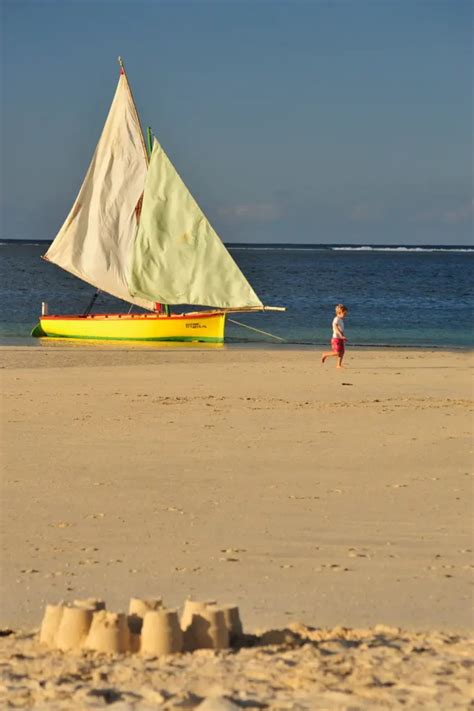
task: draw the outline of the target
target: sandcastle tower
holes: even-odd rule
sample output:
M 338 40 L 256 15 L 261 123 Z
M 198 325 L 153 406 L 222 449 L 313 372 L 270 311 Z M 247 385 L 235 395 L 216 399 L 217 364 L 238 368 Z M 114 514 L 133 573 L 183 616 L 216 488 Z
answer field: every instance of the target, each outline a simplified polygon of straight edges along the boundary
M 243 628 L 238 607 L 234 605 L 228 605 L 220 607 L 224 614 L 225 623 L 229 633 L 229 639 L 231 646 L 243 636 Z
M 184 606 L 183 613 L 181 617 L 181 628 L 183 632 L 183 643 L 185 651 L 193 651 L 198 648 L 198 642 L 196 636 L 196 626 L 199 626 L 198 618 L 202 617 L 207 606 L 211 604 L 216 604 L 215 601 L 196 601 L 191 599 L 187 599 Z
M 223 609 L 217 606 L 215 601 L 199 601 L 187 600 L 184 609 L 181 621 L 184 637 L 184 647 L 185 651 L 192 651 L 200 648 L 221 649 L 229 647 L 229 634 Z
M 130 635 L 126 615 L 122 613 L 107 612 L 105 609 L 94 612 L 89 632 L 84 644 L 85 648 L 100 652 L 109 653 L 122 653 L 130 650 Z
M 161 597 L 143 599 L 139 598 L 131 598 L 129 605 L 128 624 L 130 632 L 130 650 L 133 652 L 138 652 L 140 648 L 142 626 L 144 617 L 147 612 L 161 609 L 163 605 Z
M 82 647 L 88 634 L 92 621 L 92 617 L 95 610 L 92 608 L 81 608 L 64 606 L 61 618 L 57 632 L 55 646 L 63 651 L 78 649 Z
M 196 637 L 200 648 L 223 649 L 230 647 L 229 631 L 226 625 L 226 621 L 223 609 L 217 606 L 208 606 L 203 614 L 207 624 L 205 629 L 200 620 L 197 627 L 197 633 Z
M 46 607 L 40 630 L 40 642 L 54 648 L 56 647 L 58 630 L 62 617 L 65 606 L 63 603 L 56 605 L 48 604 Z
M 92 598 L 77 599 L 72 602 L 74 607 L 84 608 L 88 609 L 91 608 L 95 610 L 103 610 L 106 608 L 106 604 L 104 600 L 99 598 L 95 598 L 91 597 Z
M 180 625 L 178 615 L 176 610 L 161 609 L 156 611 L 150 611 L 145 614 L 142 630 L 140 652 L 146 655 L 166 655 L 176 653 L 183 651 L 183 634 Z

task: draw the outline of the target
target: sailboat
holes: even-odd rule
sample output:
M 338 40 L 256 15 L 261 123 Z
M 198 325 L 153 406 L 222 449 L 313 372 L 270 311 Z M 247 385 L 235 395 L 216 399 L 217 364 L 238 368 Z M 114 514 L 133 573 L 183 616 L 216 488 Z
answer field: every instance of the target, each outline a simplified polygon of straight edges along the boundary
M 43 304 L 42 314 L 31 335 L 38 337 L 129 340 L 224 342 L 226 316 L 231 312 L 286 310 L 282 307 L 265 306 L 243 274 L 199 207 L 158 141 L 148 129 L 148 150 L 123 62 L 119 56 L 120 72 L 118 85 L 100 138 L 80 191 L 64 223 L 43 258 L 67 271 L 97 289 L 91 303 L 81 315 L 49 315 L 47 304 Z M 92 313 L 92 305 L 100 291 L 131 304 L 125 313 Z M 198 308 L 193 311 L 171 312 L 174 305 Z

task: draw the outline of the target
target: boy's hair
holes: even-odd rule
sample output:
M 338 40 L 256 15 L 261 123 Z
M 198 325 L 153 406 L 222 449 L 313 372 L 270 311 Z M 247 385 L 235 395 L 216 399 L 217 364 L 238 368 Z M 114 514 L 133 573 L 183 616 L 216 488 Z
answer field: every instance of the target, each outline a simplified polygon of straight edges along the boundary
M 337 304 L 335 308 L 336 315 L 338 313 L 347 313 L 348 310 L 346 306 L 342 304 Z

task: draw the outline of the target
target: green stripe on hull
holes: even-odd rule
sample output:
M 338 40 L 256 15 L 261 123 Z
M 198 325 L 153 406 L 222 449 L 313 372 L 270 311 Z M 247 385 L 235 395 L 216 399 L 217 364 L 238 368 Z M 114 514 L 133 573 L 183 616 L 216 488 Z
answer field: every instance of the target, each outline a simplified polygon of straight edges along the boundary
M 224 342 L 224 338 L 201 337 L 200 338 L 192 337 L 163 337 L 141 338 L 125 338 L 117 337 L 95 336 L 87 336 L 65 335 L 46 333 L 41 328 L 41 333 L 36 334 L 32 331 L 32 335 L 39 337 L 43 336 L 51 338 L 66 339 L 91 340 L 131 341 L 138 341 L 142 342 L 147 341 L 157 341 L 182 342 L 199 342 L 222 343 Z

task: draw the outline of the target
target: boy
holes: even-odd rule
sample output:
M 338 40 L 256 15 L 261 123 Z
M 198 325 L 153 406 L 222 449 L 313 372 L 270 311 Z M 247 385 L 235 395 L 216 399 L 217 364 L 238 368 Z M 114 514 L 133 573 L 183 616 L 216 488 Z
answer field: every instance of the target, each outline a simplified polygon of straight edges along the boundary
M 328 357 L 337 357 L 337 368 L 343 368 L 342 363 L 345 351 L 345 343 L 347 339 L 344 333 L 344 323 L 343 319 L 348 312 L 346 307 L 342 304 L 338 304 L 335 308 L 336 315 L 332 322 L 332 328 L 333 330 L 331 342 L 332 351 L 323 353 L 321 359 L 323 364 Z

